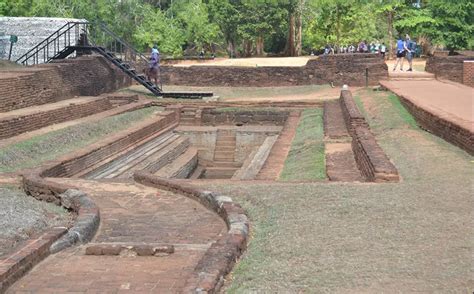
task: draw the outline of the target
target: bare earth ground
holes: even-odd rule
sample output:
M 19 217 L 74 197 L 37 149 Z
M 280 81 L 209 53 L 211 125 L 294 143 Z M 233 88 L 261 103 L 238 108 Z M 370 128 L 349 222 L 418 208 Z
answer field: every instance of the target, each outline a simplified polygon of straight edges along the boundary
M 473 157 L 444 141 L 413 126 L 409 116 L 403 108 L 394 107 L 386 92 L 358 91 L 356 95 L 365 108 L 365 112 L 378 141 L 399 170 L 403 179 L 401 183 L 385 184 L 320 184 L 279 184 L 276 190 L 274 184 L 214 184 L 211 188 L 227 193 L 246 208 L 252 220 L 252 239 L 244 258 L 237 266 L 229 280 L 227 291 L 231 293 L 256 292 L 281 292 L 338 293 L 357 292 L 372 293 L 453 292 L 470 293 L 474 289 L 473 256 L 473 229 L 474 180 Z
M 5 255 L 14 250 L 16 246 L 20 245 L 23 240 L 27 239 L 33 234 L 51 227 L 58 226 L 67 226 L 71 219 L 70 215 L 63 209 L 53 204 L 38 201 L 32 197 L 27 195 L 16 187 L 10 186 L 0 186 L 0 258 Z
M 218 101 L 232 102 L 251 101 L 259 101 L 257 102 L 267 101 L 270 103 L 273 101 L 293 101 L 314 100 L 319 101 L 339 98 L 340 92 L 340 87 L 332 87 L 328 85 L 310 85 L 306 86 L 282 87 L 202 87 L 180 86 L 163 86 L 164 91 L 185 91 L 208 92 L 212 92 L 218 97 Z M 142 85 L 135 85 L 123 90 L 136 93 L 145 94 L 150 94 Z

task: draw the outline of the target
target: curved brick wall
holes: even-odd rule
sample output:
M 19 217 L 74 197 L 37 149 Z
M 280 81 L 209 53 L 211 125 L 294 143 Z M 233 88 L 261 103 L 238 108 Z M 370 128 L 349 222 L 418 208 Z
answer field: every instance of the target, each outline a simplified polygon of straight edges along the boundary
M 327 84 L 332 82 L 336 85 L 347 84 L 353 86 L 364 86 L 366 81 L 365 73 L 367 67 L 369 85 L 377 85 L 380 80 L 388 79 L 388 72 L 387 67 L 382 58 L 375 54 L 342 54 L 340 55 L 332 55 L 322 56 L 316 59 L 308 61 L 307 65 L 300 67 L 280 67 L 276 66 L 268 67 L 258 67 L 196 66 L 184 67 L 162 66 L 161 74 L 164 84 L 199 86 L 252 86 L 256 87 L 269 86 L 285 86 L 321 84 Z

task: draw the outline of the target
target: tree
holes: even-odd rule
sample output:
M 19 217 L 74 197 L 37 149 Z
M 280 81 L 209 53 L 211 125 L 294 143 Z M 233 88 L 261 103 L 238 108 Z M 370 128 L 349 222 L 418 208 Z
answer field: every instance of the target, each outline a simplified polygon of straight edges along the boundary
M 209 18 L 211 22 L 216 23 L 219 27 L 227 45 L 228 56 L 232 58 L 236 56 L 236 45 L 238 38 L 237 30 L 239 25 L 240 15 L 238 8 L 240 1 L 236 0 L 209 0 L 208 4 L 209 14 Z
M 167 17 L 163 11 L 154 8 L 149 5 L 145 5 L 145 14 L 143 20 L 139 25 L 134 35 L 134 40 L 141 50 L 151 47 L 157 43 L 162 53 L 177 56 L 182 55 L 182 46 L 186 41 L 185 33 L 180 26 L 178 21 L 175 19 Z

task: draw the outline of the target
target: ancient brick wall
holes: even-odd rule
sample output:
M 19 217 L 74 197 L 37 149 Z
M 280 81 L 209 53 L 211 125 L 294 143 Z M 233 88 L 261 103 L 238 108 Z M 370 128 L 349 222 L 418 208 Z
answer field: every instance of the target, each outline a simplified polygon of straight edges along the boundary
M 280 111 L 254 110 L 242 110 L 228 111 L 216 109 L 202 109 L 201 124 L 204 125 L 210 125 L 214 126 L 219 125 L 273 125 L 281 126 L 284 125 L 289 114 L 289 111 Z
M 177 123 L 176 114 L 173 112 L 165 112 L 158 118 L 154 118 L 141 123 L 132 128 L 121 132 L 114 136 L 108 138 L 101 142 L 91 145 L 84 149 L 67 156 L 68 157 L 55 163 L 54 162 L 40 174 L 43 177 L 70 177 L 80 172 L 89 168 L 95 164 L 118 153 L 123 150 L 165 128 Z
M 427 130 L 453 144 L 463 149 L 470 154 L 474 156 L 474 133 L 471 131 L 458 125 L 448 121 L 433 114 L 416 105 L 402 96 L 398 96 L 401 102 L 409 112 L 413 115 L 417 122 L 423 129 Z
M 432 56 L 427 59 L 426 64 L 425 71 L 435 74 L 436 78 L 445 79 L 460 83 L 463 83 L 463 64 L 465 60 L 474 60 L 474 56 L 457 55 L 453 56 Z
M 74 104 L 68 105 L 60 108 L 49 110 L 51 111 L 38 112 L 20 116 L 8 116 L 0 117 L 0 139 L 4 139 L 26 132 L 38 129 L 50 125 L 83 117 L 110 109 L 113 107 L 108 97 L 101 97 L 103 98 L 92 99 L 84 103 Z
M 465 60 L 463 63 L 463 84 L 468 85 L 466 86 L 474 87 L 474 60 Z
M 363 116 L 355 103 L 355 102 L 350 91 L 344 90 L 341 93 L 340 102 L 347 128 L 352 138 L 352 147 L 358 167 L 364 176 L 368 181 L 383 182 L 389 182 L 398 181 L 399 179 L 398 171 L 378 144 Z
M 91 56 L 74 59 L 68 59 L 48 64 L 5 71 L 0 71 L 0 112 L 6 112 L 21 108 L 55 102 L 77 96 L 94 96 L 113 91 L 131 84 L 131 80 L 117 68 L 107 62 L 103 57 L 95 56 Z
M 377 85 L 379 80 L 388 79 L 388 74 L 387 67 L 383 60 L 379 55 L 373 54 L 342 54 L 322 56 L 313 60 L 309 60 L 305 66 L 299 67 L 280 67 L 276 66 L 268 67 L 260 67 L 196 66 L 184 67 L 162 66 L 161 75 L 164 84 L 199 86 L 253 86 L 257 87 L 268 86 L 282 86 L 305 85 L 334 83 L 334 85 L 338 85 L 347 84 L 353 86 L 363 86 L 366 82 L 366 68 L 368 73 L 368 81 L 369 85 Z

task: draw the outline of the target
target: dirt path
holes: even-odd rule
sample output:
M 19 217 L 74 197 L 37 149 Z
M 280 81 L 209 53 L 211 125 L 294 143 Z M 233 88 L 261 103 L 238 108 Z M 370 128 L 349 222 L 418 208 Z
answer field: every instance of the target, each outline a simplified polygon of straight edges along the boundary
M 78 292 L 115 293 L 119 291 L 172 293 L 179 292 L 189 275 L 212 242 L 227 230 L 221 218 L 198 203 L 186 197 L 132 183 L 108 183 L 79 180 L 62 179 L 56 181 L 70 183 L 87 193 L 100 207 L 101 221 L 99 230 L 92 242 L 102 244 L 127 244 L 131 243 L 150 244 L 176 244 L 176 252 L 166 256 L 103 256 L 85 255 L 83 246 L 71 248 L 49 257 L 11 287 L 6 293 L 19 293 L 28 292 L 41 293 Z

